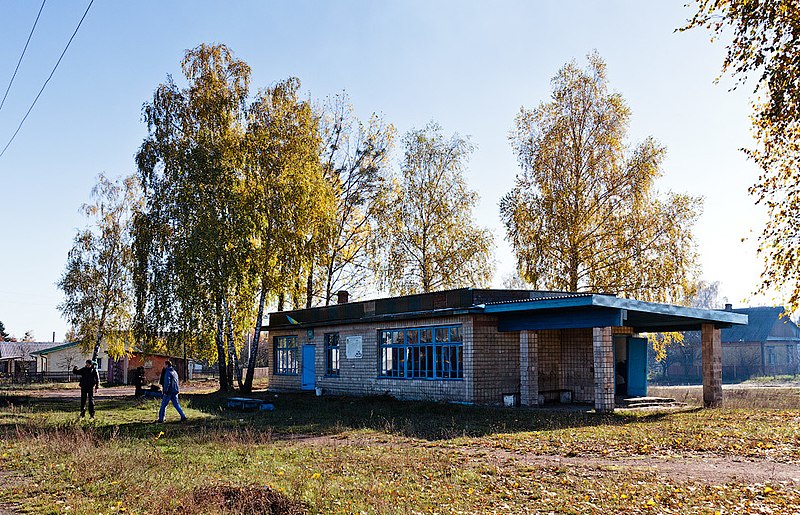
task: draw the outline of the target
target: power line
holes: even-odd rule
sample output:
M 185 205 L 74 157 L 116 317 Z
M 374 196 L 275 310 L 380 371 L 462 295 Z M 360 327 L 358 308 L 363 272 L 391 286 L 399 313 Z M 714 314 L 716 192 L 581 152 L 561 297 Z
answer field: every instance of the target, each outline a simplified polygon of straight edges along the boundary
M 36 97 L 24 116 L 16 130 L 8 142 L 0 153 L 0 157 L 2 157 L 16 137 L 33 108 L 50 80 L 53 76 L 60 63 L 88 13 L 92 5 L 94 0 L 90 0 L 88 5 L 75 30 L 66 45 L 54 67 L 50 74 L 44 83 Z
M 3 97 L 2 101 L 0 101 L 0 109 L 1 111 L 7 97 L 14 80 L 24 56 L 41 14 L 47 0 L 43 0 L 43 1 L 37 15 L 22 52 L 14 71 L 8 86 Z

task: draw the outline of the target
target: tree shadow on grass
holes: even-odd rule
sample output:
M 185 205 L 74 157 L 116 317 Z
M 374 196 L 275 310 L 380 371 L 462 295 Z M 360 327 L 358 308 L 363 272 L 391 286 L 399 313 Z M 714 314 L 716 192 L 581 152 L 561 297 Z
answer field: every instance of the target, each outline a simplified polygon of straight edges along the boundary
M 446 440 L 461 437 L 480 437 L 500 433 L 556 431 L 565 429 L 656 422 L 671 414 L 657 413 L 645 415 L 613 414 L 595 414 L 588 406 L 573 406 L 569 409 L 484 407 L 419 401 L 401 401 L 385 396 L 355 398 L 330 396 L 316 397 L 311 394 L 256 392 L 249 396 L 275 405 L 275 411 L 239 411 L 226 408 L 226 399 L 238 394 L 217 392 L 204 394 L 181 394 L 181 405 L 189 410 L 189 421 L 180 424 L 173 408 L 168 406 L 166 424 L 154 424 L 159 404 L 158 399 L 141 401 L 128 397 L 105 398 L 97 403 L 97 420 L 76 420 L 80 404 L 75 399 L 34 397 L 16 394 L 0 396 L 0 435 L 11 435 L 20 430 L 49 431 L 72 427 L 94 432 L 100 438 L 125 437 L 136 439 L 156 438 L 160 431 L 191 437 L 193 441 L 214 441 L 233 438 L 245 441 L 270 441 L 302 437 L 331 436 L 354 430 L 370 430 L 430 441 Z M 29 417 L 34 413 L 48 415 L 44 417 Z

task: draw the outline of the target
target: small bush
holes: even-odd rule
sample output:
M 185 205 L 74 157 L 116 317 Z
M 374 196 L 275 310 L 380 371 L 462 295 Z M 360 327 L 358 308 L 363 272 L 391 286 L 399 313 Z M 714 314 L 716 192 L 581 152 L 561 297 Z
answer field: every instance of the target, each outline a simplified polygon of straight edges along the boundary
M 239 487 L 228 485 L 217 485 L 219 486 L 200 487 L 195 489 L 188 495 L 184 499 L 178 513 L 183 514 L 205 513 L 214 512 L 242 514 L 302 515 L 307 513 L 306 508 L 300 503 L 291 499 L 287 495 L 267 487 L 250 486 L 246 487 Z

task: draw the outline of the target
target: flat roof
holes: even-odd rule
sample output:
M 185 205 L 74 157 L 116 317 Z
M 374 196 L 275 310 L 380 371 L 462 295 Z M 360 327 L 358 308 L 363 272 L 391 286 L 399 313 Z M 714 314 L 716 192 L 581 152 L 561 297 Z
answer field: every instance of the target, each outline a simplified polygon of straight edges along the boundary
M 374 322 L 388 320 L 427 318 L 465 314 L 490 314 L 498 316 L 498 329 L 502 331 L 612 326 L 628 326 L 639 332 L 653 332 L 699 330 L 703 324 L 712 324 L 719 329 L 748 323 L 747 315 L 728 311 L 694 308 L 620 298 L 610 294 L 565 292 L 532 290 L 499 290 L 466 288 L 454 290 L 364 301 L 298 310 L 270 313 L 269 323 L 261 329 L 311 328 L 323 326 Z

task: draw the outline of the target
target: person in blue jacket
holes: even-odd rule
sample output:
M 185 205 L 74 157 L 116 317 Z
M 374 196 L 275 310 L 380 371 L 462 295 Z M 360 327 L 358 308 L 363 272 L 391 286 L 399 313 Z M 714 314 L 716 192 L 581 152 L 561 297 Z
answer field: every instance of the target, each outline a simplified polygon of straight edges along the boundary
M 179 387 L 179 378 L 177 373 L 172 366 L 171 362 L 167 360 L 165 366 L 162 400 L 160 407 L 157 423 L 164 423 L 165 411 L 168 403 L 171 401 L 181 418 L 181 422 L 185 421 L 186 417 L 178 401 Z

